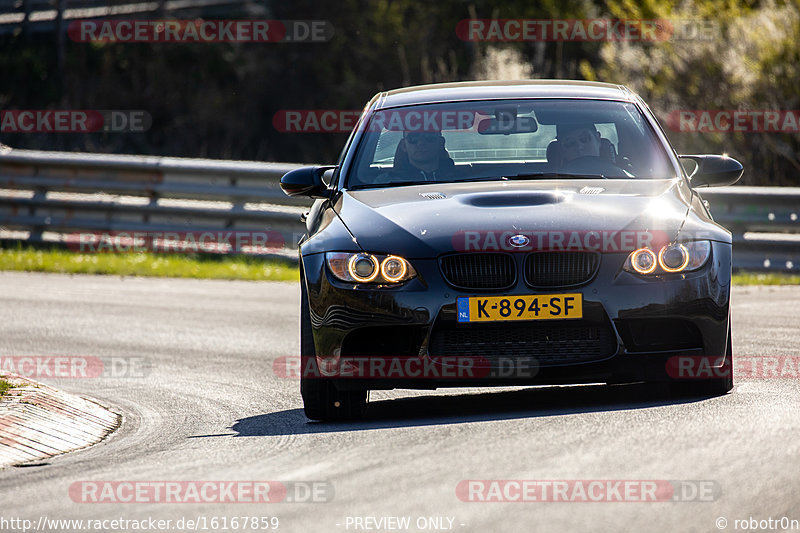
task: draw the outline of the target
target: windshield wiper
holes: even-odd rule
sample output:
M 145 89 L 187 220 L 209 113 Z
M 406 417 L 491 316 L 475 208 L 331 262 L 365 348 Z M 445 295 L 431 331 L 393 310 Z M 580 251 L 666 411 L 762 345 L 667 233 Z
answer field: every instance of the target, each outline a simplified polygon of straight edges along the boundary
M 505 177 L 494 175 L 496 176 L 486 176 L 466 178 L 449 178 L 445 180 L 434 180 L 430 181 L 418 180 L 383 182 L 380 183 L 366 184 L 351 187 L 351 189 L 377 188 L 383 187 L 396 186 L 423 185 L 428 184 L 450 184 L 467 182 L 490 181 L 497 181 L 506 179 Z
M 563 178 L 572 179 L 608 179 L 608 177 L 600 174 L 585 174 L 569 173 L 547 172 L 540 172 L 536 173 L 525 173 L 509 176 L 503 176 L 504 179 L 512 180 L 533 179 L 559 179 Z
M 399 186 L 407 186 L 416 185 L 433 184 L 437 183 L 436 181 L 416 180 L 408 180 L 406 181 L 393 181 L 377 183 L 357 185 L 350 188 L 354 190 L 373 188 L 377 188 Z
M 495 181 L 507 179 L 503 176 L 493 175 L 495 176 L 485 176 L 468 178 L 460 179 L 453 180 L 452 183 L 472 182 L 489 181 Z
M 534 179 L 607 179 L 607 177 L 599 174 L 579 174 L 547 172 L 541 172 L 537 173 L 526 173 L 508 176 L 486 176 L 466 178 L 461 179 L 457 178 L 452 178 L 445 180 L 435 180 L 431 181 L 419 180 L 413 180 L 395 181 L 367 184 L 363 184 L 351 187 L 354 190 L 389 187 L 433 184 L 474 182 Z

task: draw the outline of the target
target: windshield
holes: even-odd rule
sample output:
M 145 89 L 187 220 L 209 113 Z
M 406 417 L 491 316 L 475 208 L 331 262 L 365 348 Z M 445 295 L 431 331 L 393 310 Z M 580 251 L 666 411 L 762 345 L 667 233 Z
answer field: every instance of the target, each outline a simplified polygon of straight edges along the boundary
M 419 183 L 514 179 L 558 178 L 660 179 L 673 177 L 675 173 L 663 147 L 636 106 L 630 102 L 568 99 L 539 99 L 535 100 L 502 100 L 432 104 L 380 110 L 371 117 L 348 179 L 347 188 L 398 186 Z

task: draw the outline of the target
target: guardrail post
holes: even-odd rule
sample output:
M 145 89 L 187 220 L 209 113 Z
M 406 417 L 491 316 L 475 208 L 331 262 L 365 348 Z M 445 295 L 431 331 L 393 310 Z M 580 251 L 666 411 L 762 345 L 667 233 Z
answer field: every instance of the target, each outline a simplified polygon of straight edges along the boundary
M 31 33 L 30 28 L 30 19 L 32 11 L 31 4 L 33 0 L 23 0 L 24 17 L 22 22 L 23 34 L 26 41 L 31 39 L 30 38 Z
M 33 242 L 43 242 L 43 233 L 46 227 L 46 223 L 45 225 L 35 225 L 31 227 L 28 239 Z M 34 193 L 32 199 L 35 201 L 42 201 L 46 200 L 47 193 L 48 191 L 46 187 L 38 187 L 34 189 Z M 37 209 L 35 205 L 31 205 L 28 209 L 28 213 L 31 217 L 35 217 Z
M 232 204 L 232 213 L 243 211 L 245 210 L 245 206 L 246 200 L 243 198 L 237 198 Z M 231 218 L 226 221 L 226 229 L 234 228 L 235 223 L 235 219 Z M 233 176 L 229 176 L 229 182 L 232 187 L 236 187 L 238 180 Z
M 62 87 L 64 86 L 65 74 L 65 58 L 66 32 L 64 20 L 64 15 L 67 8 L 67 0 L 57 0 L 56 36 L 57 50 L 57 66 L 60 82 Z

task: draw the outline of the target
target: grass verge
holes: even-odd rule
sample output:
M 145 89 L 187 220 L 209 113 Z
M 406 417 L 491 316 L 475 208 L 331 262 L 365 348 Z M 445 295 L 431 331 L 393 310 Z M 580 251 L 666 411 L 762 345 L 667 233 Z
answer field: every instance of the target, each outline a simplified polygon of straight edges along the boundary
M 138 253 L 117 254 L 109 253 L 83 254 L 60 249 L 41 249 L 21 247 L 0 249 L 0 270 L 80 274 L 95 274 L 129 276 L 143 276 L 266 281 L 299 281 L 299 269 L 286 261 L 246 256 L 229 256 Z
M 230 256 L 138 253 L 122 254 L 103 253 L 83 254 L 60 249 L 42 249 L 18 246 L 14 248 L 0 248 L 0 270 L 13 271 L 32 271 L 39 272 L 133 276 L 175 277 L 205 279 L 221 279 L 267 281 L 299 281 L 299 271 L 297 267 L 285 261 L 247 256 Z M 733 284 L 738 286 L 749 285 L 800 285 L 800 274 L 750 272 L 742 271 L 733 274 Z
M 733 273 L 733 285 L 800 285 L 800 275 L 795 274 L 777 273 L 741 272 Z

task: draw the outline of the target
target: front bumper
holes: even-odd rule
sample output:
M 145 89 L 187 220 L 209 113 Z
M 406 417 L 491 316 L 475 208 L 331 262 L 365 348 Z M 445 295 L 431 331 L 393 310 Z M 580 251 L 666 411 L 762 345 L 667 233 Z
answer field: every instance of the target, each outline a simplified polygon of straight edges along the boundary
M 503 292 L 465 291 L 453 288 L 443 279 L 437 259 L 410 259 L 419 276 L 400 286 L 376 288 L 345 283 L 333 278 L 324 265 L 324 253 L 302 256 L 308 292 L 311 320 L 317 357 L 321 368 L 338 368 L 348 358 L 385 357 L 422 360 L 445 369 L 459 357 L 472 357 L 470 364 L 480 370 L 473 374 L 436 372 L 410 377 L 401 374 L 343 377 L 337 374 L 337 387 L 379 389 L 536 384 L 611 383 L 669 380 L 666 365 L 669 358 L 684 355 L 725 356 L 728 341 L 731 274 L 731 244 L 713 242 L 711 256 L 704 267 L 694 272 L 646 278 L 621 270 L 628 253 L 603 253 L 596 276 L 580 287 L 544 291 L 530 289 L 520 279 L 512 289 Z M 456 299 L 461 296 L 542 294 L 578 292 L 583 295 L 584 317 L 578 321 L 557 320 L 482 324 L 456 322 Z M 535 344 L 538 356 L 524 351 Z

